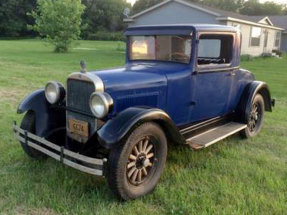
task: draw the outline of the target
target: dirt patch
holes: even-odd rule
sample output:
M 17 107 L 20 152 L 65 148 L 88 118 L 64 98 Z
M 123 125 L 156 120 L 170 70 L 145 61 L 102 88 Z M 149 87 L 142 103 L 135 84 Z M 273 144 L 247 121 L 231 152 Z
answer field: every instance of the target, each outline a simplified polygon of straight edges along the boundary
M 1 102 L 6 101 L 10 103 L 14 103 L 19 102 L 19 99 L 24 97 L 25 96 L 25 92 L 20 90 L 13 89 L 9 90 L 3 89 L 0 88 L 0 100 Z
M 14 214 L 17 215 L 57 215 L 60 213 L 57 213 L 51 209 L 47 208 L 43 208 L 29 209 L 25 209 L 22 207 L 17 207 Z

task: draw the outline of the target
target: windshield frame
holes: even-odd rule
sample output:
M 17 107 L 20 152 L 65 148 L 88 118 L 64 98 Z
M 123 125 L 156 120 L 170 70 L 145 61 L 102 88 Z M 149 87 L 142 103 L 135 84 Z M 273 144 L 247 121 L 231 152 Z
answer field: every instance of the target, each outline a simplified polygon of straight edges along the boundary
M 166 63 L 181 64 L 186 65 L 190 65 L 193 61 L 195 50 L 195 41 L 194 36 L 196 35 L 192 33 L 188 34 L 180 33 L 175 34 L 171 33 L 167 33 L 165 34 L 143 34 L 127 35 L 126 46 L 126 61 L 129 62 L 151 62 L 155 63 L 157 62 Z M 131 38 L 134 36 L 185 36 L 190 37 L 191 41 L 191 48 L 189 56 L 189 61 L 185 63 L 186 62 L 174 61 L 163 60 L 149 59 L 131 59 Z

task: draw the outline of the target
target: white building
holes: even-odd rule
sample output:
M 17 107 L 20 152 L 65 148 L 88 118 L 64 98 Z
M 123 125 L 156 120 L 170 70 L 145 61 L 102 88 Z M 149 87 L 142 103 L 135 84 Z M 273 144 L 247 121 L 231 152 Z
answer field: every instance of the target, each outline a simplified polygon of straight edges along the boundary
M 282 23 L 281 27 L 274 24 L 269 17 L 251 16 L 242 15 L 235 13 L 205 6 L 180 0 L 167 0 L 163 2 L 123 20 L 130 26 L 164 24 L 213 24 L 230 25 L 239 28 L 242 33 L 242 38 L 241 53 L 242 55 L 246 54 L 256 56 L 266 53 L 270 53 L 274 50 L 278 50 L 287 51 L 287 32 L 282 25 L 287 22 L 287 17 L 282 15 L 282 20 L 277 17 L 276 23 Z

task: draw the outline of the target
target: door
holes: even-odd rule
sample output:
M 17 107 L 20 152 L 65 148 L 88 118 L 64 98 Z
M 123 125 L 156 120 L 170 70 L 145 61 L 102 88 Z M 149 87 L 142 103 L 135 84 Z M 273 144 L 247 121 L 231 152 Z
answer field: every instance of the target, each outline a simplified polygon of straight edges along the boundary
M 195 73 L 193 73 L 192 84 L 192 92 L 190 114 L 190 121 L 192 122 L 204 120 L 224 115 L 230 112 L 230 101 L 234 76 L 236 75 L 236 71 L 238 68 L 233 66 L 232 61 L 233 56 L 234 36 L 233 34 L 219 34 L 200 34 L 197 55 L 197 68 Z

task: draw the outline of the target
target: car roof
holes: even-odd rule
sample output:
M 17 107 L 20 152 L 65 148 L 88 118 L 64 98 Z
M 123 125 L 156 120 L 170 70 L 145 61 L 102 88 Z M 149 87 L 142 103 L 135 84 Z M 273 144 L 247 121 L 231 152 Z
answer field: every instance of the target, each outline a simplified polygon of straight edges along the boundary
M 172 25 L 145 25 L 130 27 L 126 30 L 125 35 L 136 35 L 141 33 L 146 35 L 153 34 L 162 34 L 162 32 L 174 34 L 190 34 L 190 33 L 195 31 L 196 32 L 210 31 L 215 32 L 236 32 L 240 31 L 236 28 L 231 26 L 223 25 L 203 24 L 176 24 Z

